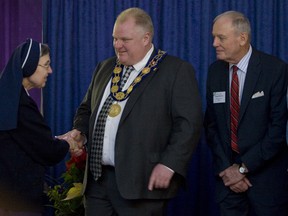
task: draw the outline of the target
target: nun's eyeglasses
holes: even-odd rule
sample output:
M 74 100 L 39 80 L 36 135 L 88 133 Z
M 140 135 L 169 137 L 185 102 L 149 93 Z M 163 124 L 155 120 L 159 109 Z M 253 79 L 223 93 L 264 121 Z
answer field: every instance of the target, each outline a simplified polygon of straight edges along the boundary
M 39 65 L 37 66 L 40 66 L 46 69 L 49 69 L 50 68 L 50 64 L 44 65 L 37 64 Z

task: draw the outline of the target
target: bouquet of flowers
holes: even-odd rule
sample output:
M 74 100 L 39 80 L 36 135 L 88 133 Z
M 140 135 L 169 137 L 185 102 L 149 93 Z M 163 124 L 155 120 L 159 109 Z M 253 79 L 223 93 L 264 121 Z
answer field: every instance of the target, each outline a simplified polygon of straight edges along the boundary
M 63 178 L 63 183 L 59 183 L 53 186 L 48 188 L 47 193 L 49 199 L 53 204 L 53 208 L 55 208 L 55 216 L 85 216 L 84 212 L 83 199 L 81 192 L 82 192 L 82 183 L 84 175 L 85 170 L 86 158 L 87 154 L 85 151 L 81 156 L 75 157 L 77 156 L 72 156 L 66 163 L 66 172 L 61 175 L 62 180 Z

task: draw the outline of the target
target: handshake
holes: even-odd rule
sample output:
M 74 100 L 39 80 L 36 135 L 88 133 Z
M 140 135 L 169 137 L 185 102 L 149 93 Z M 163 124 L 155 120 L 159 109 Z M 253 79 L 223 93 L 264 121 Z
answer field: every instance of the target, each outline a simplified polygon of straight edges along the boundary
M 67 141 L 68 142 L 70 147 L 70 154 L 77 157 L 81 155 L 85 152 L 85 146 L 84 146 L 87 141 L 87 140 L 86 136 L 76 129 L 74 129 L 62 135 L 56 136 L 55 138 Z

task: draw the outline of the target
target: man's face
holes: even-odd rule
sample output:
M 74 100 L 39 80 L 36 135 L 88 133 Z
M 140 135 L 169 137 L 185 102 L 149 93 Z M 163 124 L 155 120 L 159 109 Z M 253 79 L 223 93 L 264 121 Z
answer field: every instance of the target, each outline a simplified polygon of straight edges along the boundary
M 133 18 L 129 18 L 122 23 L 115 23 L 113 31 L 113 45 L 117 56 L 121 63 L 125 65 L 133 65 L 137 63 L 143 59 L 147 52 L 147 45 L 149 44 L 150 34 L 144 31 L 144 29 L 136 25 Z
M 235 29 L 232 25 L 232 24 L 231 20 L 225 17 L 221 17 L 214 23 L 213 27 L 212 34 L 214 38 L 213 44 L 214 48 L 215 46 L 217 59 L 227 61 L 225 62 L 234 63 L 238 63 L 243 56 L 243 42 L 244 44 L 243 38 L 240 33 L 237 33 Z

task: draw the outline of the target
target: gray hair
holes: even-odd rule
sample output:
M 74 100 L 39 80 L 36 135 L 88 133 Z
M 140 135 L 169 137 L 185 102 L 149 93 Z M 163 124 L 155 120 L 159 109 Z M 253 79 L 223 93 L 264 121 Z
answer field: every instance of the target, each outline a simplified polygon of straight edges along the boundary
M 50 54 L 50 49 L 48 45 L 46 44 L 41 44 L 41 48 L 40 57 L 41 57 L 45 55 Z
M 250 42 L 251 38 L 251 28 L 249 20 L 245 15 L 239 12 L 235 11 L 227 11 L 219 15 L 214 19 L 213 23 L 215 23 L 219 18 L 223 17 L 227 17 L 232 20 L 232 25 L 238 33 L 246 32 L 248 35 L 248 39 Z

